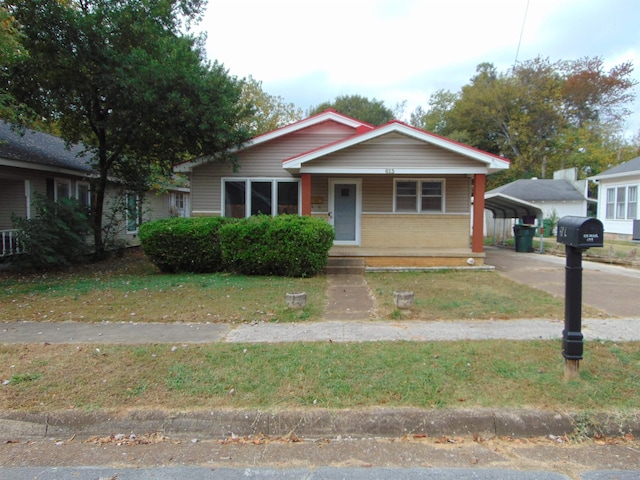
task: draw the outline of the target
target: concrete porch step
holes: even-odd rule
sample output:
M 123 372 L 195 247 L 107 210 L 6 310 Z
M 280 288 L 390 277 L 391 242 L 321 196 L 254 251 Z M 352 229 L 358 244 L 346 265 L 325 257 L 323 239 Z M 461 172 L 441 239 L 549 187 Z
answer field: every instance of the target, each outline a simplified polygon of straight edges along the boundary
M 337 275 L 363 275 L 365 272 L 365 258 L 347 257 L 329 257 L 328 263 L 325 269 L 326 274 Z

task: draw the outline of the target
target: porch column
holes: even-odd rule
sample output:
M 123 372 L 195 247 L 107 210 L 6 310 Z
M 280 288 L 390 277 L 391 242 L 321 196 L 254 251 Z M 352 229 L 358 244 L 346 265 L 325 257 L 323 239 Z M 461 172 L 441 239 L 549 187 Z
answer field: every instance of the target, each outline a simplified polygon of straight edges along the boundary
M 486 182 L 486 174 L 476 174 L 474 177 L 474 183 L 473 194 L 474 198 L 473 211 L 472 249 L 472 252 L 477 253 L 481 253 L 485 250 L 483 249 L 484 237 L 484 217 Z
M 301 175 L 301 179 L 302 211 L 302 215 L 311 215 L 311 174 L 307 173 L 303 173 Z

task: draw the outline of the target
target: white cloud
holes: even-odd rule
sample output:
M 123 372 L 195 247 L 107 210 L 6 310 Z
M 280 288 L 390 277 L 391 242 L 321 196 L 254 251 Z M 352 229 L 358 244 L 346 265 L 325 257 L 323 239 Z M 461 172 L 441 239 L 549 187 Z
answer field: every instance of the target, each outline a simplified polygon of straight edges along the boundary
M 459 90 L 473 75 L 479 62 L 492 62 L 501 72 L 511 66 L 518 55 L 520 62 L 540 55 L 555 60 L 602 56 L 610 66 L 631 59 L 640 69 L 640 31 L 637 27 L 640 16 L 635 0 L 483 0 L 325 0 L 321 2 L 309 0 L 209 0 L 209 7 L 202 27 L 208 34 L 207 51 L 209 57 L 224 63 L 233 75 L 244 77 L 250 75 L 263 82 L 264 89 L 304 109 L 343 94 L 358 94 L 385 101 L 389 108 L 406 99 L 409 112 L 418 105 L 426 106 L 429 96 L 438 89 Z M 526 21 L 522 30 L 526 10 Z

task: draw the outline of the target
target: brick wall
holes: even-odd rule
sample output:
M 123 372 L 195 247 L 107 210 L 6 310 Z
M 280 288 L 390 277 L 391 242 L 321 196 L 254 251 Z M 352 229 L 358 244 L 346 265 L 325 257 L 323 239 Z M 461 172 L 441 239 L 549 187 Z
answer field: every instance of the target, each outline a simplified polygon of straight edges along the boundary
M 396 214 L 392 215 L 362 214 L 362 247 L 369 248 L 469 248 L 470 243 L 470 215 L 402 215 Z

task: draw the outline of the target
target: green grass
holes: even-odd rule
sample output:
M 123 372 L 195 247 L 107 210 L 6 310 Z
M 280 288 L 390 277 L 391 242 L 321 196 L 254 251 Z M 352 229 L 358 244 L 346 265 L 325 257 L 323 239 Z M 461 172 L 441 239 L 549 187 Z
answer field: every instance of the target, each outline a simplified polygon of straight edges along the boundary
M 151 270 L 143 272 L 97 272 L 36 276 L 17 278 L 8 275 L 0 279 L 0 308 L 3 312 L 2 320 L 59 321 L 121 321 L 152 322 L 221 322 L 226 323 L 259 321 L 288 322 L 320 317 L 325 303 L 326 278 L 322 277 L 299 279 L 276 277 L 254 277 L 224 274 L 184 274 L 170 275 Z M 285 294 L 294 291 L 306 291 L 309 305 L 300 311 L 289 310 L 284 302 Z
M 428 320 L 477 319 L 559 318 L 564 318 L 564 300 L 539 290 L 512 281 L 494 271 L 443 271 L 391 273 L 373 273 L 366 276 L 369 286 L 376 295 L 378 303 L 377 308 L 379 317 L 395 319 L 399 318 Z M 414 291 L 415 303 L 410 312 L 400 314 L 393 303 L 393 292 L 399 290 Z M 602 312 L 585 306 L 582 313 L 586 317 L 598 317 Z
M 560 341 L 478 341 L 474 342 L 425 342 L 246 344 L 189 345 L 174 348 L 170 345 L 108 346 L 37 345 L 0 347 L 0 375 L 11 373 L 11 383 L 0 387 L 0 409 L 31 411 L 73 408 L 87 409 L 158 408 L 183 410 L 219 407 L 273 409 L 305 407 L 320 407 L 334 409 L 382 406 L 432 408 L 474 408 L 478 407 L 537 408 L 592 412 L 597 411 L 630 411 L 640 409 L 640 343 L 587 342 L 579 380 L 565 381 Z
M 257 277 L 226 274 L 160 274 L 142 256 L 119 263 L 120 268 L 112 266 L 56 274 L 23 276 L 0 273 L 0 309 L 3 320 L 26 321 L 196 322 L 231 323 L 261 321 L 268 322 L 321 321 L 326 301 L 326 278 L 322 276 L 307 278 Z M 563 300 L 544 292 L 511 281 L 495 272 L 481 271 L 430 271 L 426 272 L 383 273 L 366 274 L 366 280 L 377 299 L 376 312 L 380 319 L 411 319 L 432 320 L 467 319 L 564 318 Z M 410 312 L 399 312 L 393 303 L 393 292 L 399 290 L 414 291 L 416 301 Z M 307 306 L 301 310 L 289 310 L 284 300 L 286 292 L 307 292 Z M 586 318 L 599 316 L 601 312 L 586 306 L 583 313 Z

